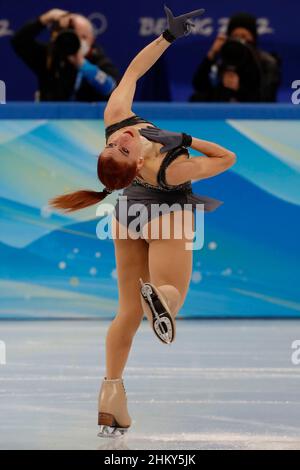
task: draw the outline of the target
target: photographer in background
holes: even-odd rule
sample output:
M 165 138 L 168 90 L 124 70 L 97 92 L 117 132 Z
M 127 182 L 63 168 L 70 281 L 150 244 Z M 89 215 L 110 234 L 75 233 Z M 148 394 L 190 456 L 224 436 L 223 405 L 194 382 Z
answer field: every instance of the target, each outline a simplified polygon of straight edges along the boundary
M 23 26 L 12 38 L 12 44 L 15 51 L 37 76 L 39 84 L 39 101 L 106 101 L 116 86 L 118 77 L 118 71 L 101 48 L 95 44 L 95 37 L 91 22 L 82 15 L 70 13 L 59 9 L 53 9 Z M 47 45 L 39 42 L 35 39 L 46 27 L 50 28 L 51 40 Z
M 207 55 L 196 71 L 193 81 L 195 92 L 189 101 L 244 102 L 275 102 L 280 80 L 280 71 L 278 59 L 257 47 L 257 33 L 256 18 L 246 13 L 235 14 L 230 20 L 227 29 L 227 35 L 218 35 Z

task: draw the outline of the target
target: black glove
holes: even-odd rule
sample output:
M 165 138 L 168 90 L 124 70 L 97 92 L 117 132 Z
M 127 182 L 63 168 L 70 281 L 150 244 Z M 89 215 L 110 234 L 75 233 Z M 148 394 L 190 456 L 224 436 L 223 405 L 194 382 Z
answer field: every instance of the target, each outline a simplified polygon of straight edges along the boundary
M 164 153 L 179 147 L 187 147 L 191 146 L 192 142 L 192 138 L 189 134 L 172 132 L 153 127 L 148 126 L 147 128 L 140 129 L 139 132 L 141 135 L 151 141 L 160 143 L 165 145 L 160 149 L 160 153 Z
M 205 9 L 200 9 L 181 15 L 177 17 L 174 17 L 172 12 L 165 4 L 164 9 L 167 16 L 167 29 L 163 32 L 163 36 L 167 41 L 171 43 L 176 39 L 189 34 L 191 32 L 191 28 L 194 26 L 189 19 L 193 17 L 200 16 L 205 12 Z

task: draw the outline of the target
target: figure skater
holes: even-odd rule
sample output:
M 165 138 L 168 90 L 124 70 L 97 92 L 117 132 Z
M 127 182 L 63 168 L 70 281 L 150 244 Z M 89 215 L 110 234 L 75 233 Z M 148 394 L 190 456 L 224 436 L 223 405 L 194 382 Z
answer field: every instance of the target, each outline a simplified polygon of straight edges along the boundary
M 99 192 L 84 190 L 56 197 L 50 202 L 52 206 L 65 211 L 74 211 L 98 203 L 114 190 L 124 189 L 122 197 L 127 197 L 127 210 L 125 223 L 119 196 L 114 214 L 115 234 L 114 243 L 117 271 L 119 301 L 117 313 L 108 330 L 106 338 L 106 373 L 100 388 L 98 407 L 99 436 L 121 436 L 131 425 L 123 379 L 124 370 L 135 334 L 145 313 L 157 338 L 166 345 L 174 341 L 176 328 L 175 317 L 183 304 L 189 287 L 192 269 L 192 250 L 186 250 L 186 242 L 190 240 L 188 235 L 194 226 L 194 210 L 199 203 L 205 211 L 214 211 L 222 202 L 192 193 L 191 182 L 220 174 L 232 166 L 236 158 L 234 153 L 216 144 L 182 133 L 171 132 L 157 128 L 150 122 L 132 113 L 132 106 L 137 80 L 147 72 L 175 40 L 190 33 L 192 25 L 189 19 L 203 14 L 204 10 L 198 10 L 176 17 L 166 6 L 167 28 L 160 36 L 139 52 L 129 65 L 121 81 L 109 99 L 104 114 L 106 130 L 106 146 L 99 156 L 97 169 L 98 177 L 105 188 Z M 131 224 L 135 218 L 129 213 L 134 203 L 143 208 L 139 223 L 139 237 L 133 237 Z M 181 212 L 184 229 L 181 239 L 176 236 L 176 215 Z M 153 217 L 152 206 L 162 203 L 170 209 Z M 162 227 L 167 216 L 169 224 L 169 237 L 162 236 Z M 203 155 L 189 158 L 188 146 Z M 154 222 L 158 225 L 159 236 L 151 234 Z M 120 230 L 127 231 L 127 238 L 120 237 Z M 176 204 L 177 212 L 171 209 Z M 193 210 L 185 209 L 188 204 Z M 186 213 L 193 215 L 185 218 Z

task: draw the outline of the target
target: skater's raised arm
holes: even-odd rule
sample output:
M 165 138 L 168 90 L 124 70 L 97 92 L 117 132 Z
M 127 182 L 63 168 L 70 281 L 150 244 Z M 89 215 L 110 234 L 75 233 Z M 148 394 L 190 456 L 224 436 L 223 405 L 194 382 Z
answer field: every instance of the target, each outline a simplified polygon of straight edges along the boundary
M 161 56 L 164 52 L 171 44 L 161 35 L 142 50 L 138 54 L 129 65 L 118 86 L 111 95 L 104 112 L 104 117 L 105 125 L 107 126 L 113 123 L 131 116 L 133 113 L 131 109 L 136 88 L 136 81 L 147 72 Z
M 165 6 L 168 27 L 163 34 L 153 41 L 138 53 L 136 57 L 132 60 L 118 86 L 112 94 L 107 104 L 104 114 L 105 127 L 113 123 L 131 116 L 133 113 L 131 109 L 136 88 L 136 82 L 141 77 L 151 68 L 168 48 L 172 42 L 181 37 L 187 35 L 190 31 L 192 25 L 190 21 L 191 17 L 199 16 L 204 13 L 203 9 L 194 11 L 177 17 L 174 17 L 171 11 Z

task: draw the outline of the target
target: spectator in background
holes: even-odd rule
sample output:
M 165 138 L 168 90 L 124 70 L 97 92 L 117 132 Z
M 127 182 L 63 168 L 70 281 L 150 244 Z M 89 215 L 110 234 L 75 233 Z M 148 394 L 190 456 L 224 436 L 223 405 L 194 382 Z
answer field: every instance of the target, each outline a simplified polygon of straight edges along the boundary
M 198 68 L 193 79 L 193 84 L 195 91 L 189 101 L 246 102 L 275 102 L 280 80 L 280 73 L 279 60 L 263 50 L 257 48 L 257 33 L 256 18 L 246 13 L 235 14 L 230 20 L 227 29 L 227 35 L 222 34 L 217 37 L 207 55 Z
M 118 74 L 117 70 L 101 48 L 95 44 L 95 37 L 91 22 L 82 15 L 70 13 L 59 9 L 52 9 L 38 18 L 24 25 L 12 38 L 12 44 L 15 51 L 37 76 L 39 85 L 39 101 L 106 101 L 117 84 Z M 46 27 L 51 29 L 51 41 L 47 44 L 37 41 L 36 38 Z

